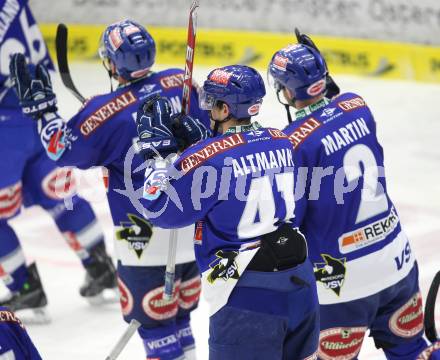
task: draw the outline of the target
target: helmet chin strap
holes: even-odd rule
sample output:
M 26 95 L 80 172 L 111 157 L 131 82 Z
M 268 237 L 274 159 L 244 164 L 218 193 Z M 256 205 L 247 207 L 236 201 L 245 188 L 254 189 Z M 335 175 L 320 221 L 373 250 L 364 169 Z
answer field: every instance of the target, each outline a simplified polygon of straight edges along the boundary
M 111 71 L 109 69 L 108 72 L 110 83 L 111 92 L 113 92 L 113 83 L 112 78 L 113 80 L 113 75 Z
M 280 89 L 276 91 L 277 98 L 280 104 L 282 104 L 285 108 L 287 115 L 289 125 L 290 124 L 293 122 L 292 117 L 290 111 L 290 109 L 291 105 L 287 103 L 283 103 L 280 98 L 280 95 L 281 89 Z M 296 100 L 295 98 L 292 98 L 292 103 L 294 104 Z
M 214 122 L 213 135 L 213 137 L 217 136 L 218 131 L 220 123 L 220 122 L 213 120 Z
M 231 119 L 231 114 L 228 114 L 228 115 L 225 119 L 221 120 L 216 120 L 212 118 L 212 114 L 210 114 L 210 118 L 214 123 L 213 133 L 213 137 L 217 136 L 218 131 L 220 124 L 225 122 Z
M 293 121 L 292 118 L 290 111 L 290 106 L 288 104 L 284 104 L 285 109 L 287 114 L 288 122 L 290 125 Z
M 113 92 L 113 85 L 112 81 L 113 75 L 111 69 L 107 68 L 105 64 L 104 59 L 102 62 L 104 67 L 106 70 L 109 77 L 111 92 Z

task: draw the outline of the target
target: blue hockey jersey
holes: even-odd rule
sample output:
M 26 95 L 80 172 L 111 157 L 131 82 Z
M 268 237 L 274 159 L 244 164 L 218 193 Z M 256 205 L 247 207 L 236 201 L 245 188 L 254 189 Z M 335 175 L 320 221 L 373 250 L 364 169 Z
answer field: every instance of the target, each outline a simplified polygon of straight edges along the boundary
M 151 240 L 149 225 L 142 216 L 142 207 L 138 200 L 142 195 L 144 167 L 142 168 L 143 159 L 138 152 L 136 125 L 135 121 L 138 108 L 144 99 L 154 93 L 170 98 L 174 113 L 181 112 L 181 96 L 184 72 L 178 69 L 169 69 L 152 74 L 147 77 L 118 88 L 114 92 L 93 97 L 85 105 L 65 126 L 60 136 L 53 136 L 53 125 L 49 122 L 46 130 L 41 133 L 42 141 L 47 145 L 48 155 L 58 157 L 57 163 L 62 166 L 74 166 L 85 169 L 95 166 L 103 166 L 107 168 L 109 177 L 107 194 L 110 210 L 115 228 L 115 248 L 117 257 L 125 266 L 152 266 L 165 264 L 167 248 L 162 241 L 169 238 L 169 231 L 155 227 Z M 178 254 L 177 263 L 193 261 L 192 245 L 193 227 L 188 227 L 179 231 Z M 209 120 L 207 112 L 199 110 L 197 90 L 192 92 L 190 114 L 208 126 Z
M 13 53 L 20 52 L 24 54 L 30 63 L 35 64 L 42 63 L 50 70 L 54 70 L 54 68 L 42 36 L 37 24 L 28 6 L 28 0 L 0 0 L 0 104 L 1 107 L 13 107 L 21 110 L 18 105 L 18 101 L 14 92 L 9 77 L 9 58 Z
M 275 231 L 281 223 L 290 222 L 294 216 L 294 167 L 292 145 L 285 135 L 280 130 L 263 128 L 254 122 L 251 126 L 231 127 L 226 134 L 200 142 L 187 149 L 168 169 L 165 163 L 157 163 L 146 171 L 146 180 L 144 194 L 144 203 L 147 217 L 156 225 L 166 228 L 175 228 L 196 223 L 195 242 L 196 259 L 202 274 L 203 293 L 211 307 L 210 311 L 211 315 L 224 306 L 237 281 L 257 251 L 261 235 Z
M 372 113 L 363 99 L 354 93 L 345 93 L 331 101 L 325 99 L 296 113 L 296 120 L 282 131 L 288 135 L 294 146 L 294 161 L 297 166 L 298 178 L 295 196 L 305 206 L 297 206 L 295 221 L 305 235 L 308 243 L 310 259 L 314 264 L 320 304 L 328 304 L 349 301 L 374 294 L 396 283 L 407 275 L 413 266 L 414 260 L 408 240 L 401 227 L 397 211 L 388 195 L 385 177 L 383 150 L 376 136 L 376 126 Z
M 28 360 L 40 360 L 41 358 L 20 320 L 10 311 L 4 307 L 0 307 L 0 359 Z

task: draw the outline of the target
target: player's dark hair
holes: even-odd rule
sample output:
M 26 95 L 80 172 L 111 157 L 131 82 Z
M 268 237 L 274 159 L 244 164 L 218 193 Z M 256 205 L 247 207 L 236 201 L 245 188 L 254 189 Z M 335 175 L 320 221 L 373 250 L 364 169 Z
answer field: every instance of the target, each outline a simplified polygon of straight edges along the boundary
M 223 106 L 225 104 L 229 106 L 227 103 L 221 100 L 217 100 L 214 106 L 220 110 Z M 250 122 L 251 121 L 251 117 L 250 116 L 248 117 L 238 119 L 234 119 L 238 122 L 242 123 L 246 122 Z

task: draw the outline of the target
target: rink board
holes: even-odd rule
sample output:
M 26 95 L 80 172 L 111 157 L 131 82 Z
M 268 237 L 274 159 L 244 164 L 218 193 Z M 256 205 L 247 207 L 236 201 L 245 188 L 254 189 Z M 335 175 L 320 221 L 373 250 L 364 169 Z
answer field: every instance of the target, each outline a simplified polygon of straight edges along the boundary
M 406 43 L 394 43 L 371 40 L 313 36 L 316 43 L 325 56 L 331 72 L 335 74 L 346 74 L 368 76 L 393 79 L 409 79 L 430 82 L 440 82 L 440 47 L 425 46 Z M 266 68 L 274 52 L 290 43 L 296 43 L 294 34 L 278 33 L 199 29 L 197 36 L 197 47 L 195 63 L 199 65 L 216 66 L 235 64 L 245 64 L 259 68 Z M 72 60 L 81 61 L 99 60 L 97 53 L 100 37 L 105 27 L 100 25 L 71 24 L 69 28 L 69 56 Z M 156 27 L 148 27 L 157 44 L 157 62 L 165 65 L 183 62 L 186 46 L 186 28 Z M 42 24 L 41 28 L 50 50 L 54 55 L 54 42 L 56 29 L 56 24 Z

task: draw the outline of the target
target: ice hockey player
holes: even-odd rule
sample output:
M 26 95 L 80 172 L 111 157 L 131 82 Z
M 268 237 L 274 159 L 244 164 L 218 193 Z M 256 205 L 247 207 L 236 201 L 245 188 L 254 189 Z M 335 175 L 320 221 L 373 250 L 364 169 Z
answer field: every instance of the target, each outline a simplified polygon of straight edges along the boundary
M 144 105 L 138 117 L 138 133 L 146 151 L 154 146 L 164 159 L 152 161 L 146 171 L 144 194 L 145 211 L 153 224 L 166 228 L 176 228 L 196 223 L 195 247 L 196 257 L 202 276 L 203 292 L 210 306 L 209 360 L 284 359 L 315 359 L 318 339 L 318 307 L 312 267 L 307 258 L 307 249 L 304 237 L 292 227 L 295 206 L 293 190 L 294 180 L 292 147 L 286 136 L 278 130 L 263 127 L 256 122 L 251 123 L 251 117 L 258 114 L 265 92 L 263 80 L 256 70 L 246 66 L 234 65 L 212 70 L 204 83 L 201 95 L 201 107 L 211 111 L 211 118 L 221 135 L 200 142 L 190 147 L 167 169 L 169 154 L 177 151 L 177 142 L 172 134 L 172 118 L 165 98 Z M 154 152 L 150 150 L 148 155 L 153 158 Z
M 106 287 L 116 288 L 115 270 L 110 258 L 106 253 L 103 233 L 89 204 L 83 199 L 75 195 L 75 183 L 71 168 L 61 169 L 48 159 L 40 142 L 36 123 L 25 118 L 17 97 L 11 87 L 8 66 L 3 66 L 14 52 L 20 51 L 34 64 L 43 63 L 52 69 L 52 63 L 40 32 L 25 1 L 16 1 L 13 6 L 11 2 L 1 2 L 0 9 L 1 19 L 8 19 L 8 26 L 1 30 L 0 52 L 2 56 L 2 65 L 0 69 L 0 150 L 2 157 L 0 165 L 0 277 L 11 292 L 9 297 L 0 302 L 15 311 L 30 309 L 30 314 L 23 314 L 23 320 L 45 322 L 50 319 L 44 310 L 47 300 L 35 264 L 26 266 L 25 257 L 18 238 L 13 228 L 9 225 L 9 220 L 19 214 L 22 206 L 39 205 L 50 214 L 59 230 L 80 259 L 87 272 L 85 284 L 80 288 L 80 294 L 95 303 Z M 72 206 L 70 211 L 65 205 Z
M 82 169 L 98 166 L 105 166 L 109 173 L 108 201 L 115 228 L 115 246 L 118 262 L 118 275 L 122 312 L 127 322 L 134 318 L 142 324 L 139 333 L 143 341 L 148 359 L 168 360 L 185 358 L 190 360 L 194 353 L 194 341 L 190 326 L 190 312 L 197 306 L 200 290 L 200 276 L 195 262 L 192 243 L 194 226 L 179 230 L 178 236 L 179 240 L 176 274 L 175 293 L 172 301 L 162 300 L 165 265 L 167 257 L 169 230 L 151 227 L 150 222 L 142 217 L 142 208 L 137 195 L 142 190 L 144 182 L 143 159 L 138 152 L 136 125 L 135 120 L 140 101 L 153 94 L 159 94 L 169 99 L 176 114 L 180 112 L 184 71 L 177 69 L 170 69 L 154 73 L 151 68 L 154 63 L 156 50 L 154 40 L 144 27 L 132 21 L 126 20 L 108 26 L 103 34 L 100 55 L 111 76 L 119 82 L 116 91 L 93 97 L 67 124 L 57 115 L 50 80 L 44 67 L 38 67 L 36 77 L 31 81 L 23 57 L 17 55 L 12 59 L 11 66 L 16 88 L 25 111 L 32 112 L 33 107 L 45 110 L 32 113 L 34 117 L 39 118 L 42 125 L 41 137 L 48 153 L 60 165 L 76 166 Z M 193 91 L 191 113 L 194 118 L 209 122 L 208 114 L 199 109 L 197 92 Z M 191 124 L 187 121 L 175 130 L 184 139 L 191 139 L 194 134 L 190 130 L 192 125 L 197 126 L 199 120 L 192 120 Z M 43 88 L 37 89 L 38 84 L 43 84 Z
M 282 92 L 289 105 L 295 107 L 294 121 L 283 130 L 289 136 L 294 148 L 294 157 L 303 181 L 297 184 L 299 190 L 296 194 L 306 205 L 297 207 L 295 222 L 308 240 L 310 258 L 314 265 L 320 305 L 320 331 L 319 358 L 324 360 L 355 359 L 360 351 L 365 333 L 369 330 L 377 347 L 382 349 L 388 359 L 413 360 L 427 345 L 423 337 L 423 315 L 422 300 L 418 283 L 418 268 L 407 237 L 401 226 L 397 211 L 388 194 L 384 172 L 383 150 L 376 136 L 376 123 L 368 105 L 362 97 L 354 93 L 337 94 L 333 88 L 327 94 L 328 72 L 324 59 L 307 35 L 299 35 L 299 44 L 288 46 L 275 53 L 269 65 L 269 72 L 276 90 Z
M 42 359 L 23 325 L 22 321 L 11 311 L 7 308 L 0 306 L 0 360 L 40 360 Z

